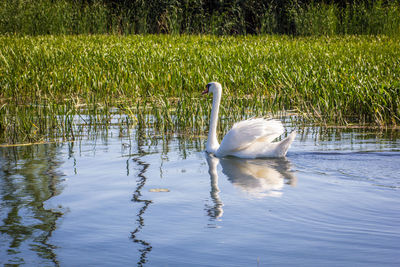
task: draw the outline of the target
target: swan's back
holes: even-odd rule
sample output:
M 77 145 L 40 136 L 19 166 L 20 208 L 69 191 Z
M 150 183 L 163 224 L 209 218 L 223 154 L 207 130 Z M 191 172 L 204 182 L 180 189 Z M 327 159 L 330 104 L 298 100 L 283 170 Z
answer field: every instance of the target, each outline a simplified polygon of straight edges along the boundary
M 221 156 L 226 155 L 233 155 L 241 151 L 245 151 L 256 144 L 260 146 L 260 148 L 266 145 L 271 144 L 273 140 L 283 134 L 284 130 L 281 122 L 277 120 L 267 120 L 263 118 L 253 118 L 251 119 L 245 120 L 234 124 L 231 130 L 227 133 L 223 139 L 217 152 L 217 154 Z

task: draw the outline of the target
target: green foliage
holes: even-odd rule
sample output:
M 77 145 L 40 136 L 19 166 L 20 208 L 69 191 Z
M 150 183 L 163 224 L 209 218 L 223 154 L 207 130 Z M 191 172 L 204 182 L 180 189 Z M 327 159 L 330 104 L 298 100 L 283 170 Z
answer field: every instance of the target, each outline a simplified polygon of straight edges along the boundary
M 206 0 L 169 0 L 165 1 L 155 0 L 135 0 L 129 1 L 115 0 L 3 0 L 0 3 L 0 34 L 26 34 L 30 35 L 57 34 L 93 34 L 108 33 L 131 34 L 214 34 L 219 35 L 264 34 L 323 35 L 346 34 L 383 34 L 391 36 L 400 35 L 400 1 L 367 0 L 363 1 L 283 0 L 262 1 L 256 0 L 239 1 L 235 0 L 212 1 Z
M 84 120 L 93 126 L 96 122 L 110 123 L 109 112 L 117 107 L 117 114 L 127 114 L 131 124 L 146 125 L 153 124 L 163 131 L 188 131 L 201 134 L 207 125 L 210 108 L 210 100 L 199 95 L 206 83 L 214 80 L 223 83 L 224 93 L 221 114 L 221 129 L 231 126 L 232 122 L 251 116 L 258 116 L 292 109 L 303 118 L 321 123 L 332 123 L 344 125 L 351 123 L 370 123 L 381 126 L 398 125 L 400 121 L 400 44 L 397 38 L 381 36 L 302 37 L 274 36 L 242 36 L 236 37 L 159 35 L 131 36 L 81 36 L 0 37 L 0 136 L 10 138 L 11 142 L 22 140 L 41 140 L 56 130 L 58 136 L 69 138 L 74 136 L 75 117 L 80 113 L 89 116 Z M 99 120 L 99 115 L 106 117 Z
M 290 14 L 296 26 L 296 33 L 299 35 L 333 35 L 338 32 L 339 24 L 339 19 L 337 15 L 339 13 L 338 9 L 336 5 L 329 5 L 322 3 L 321 4 L 312 2 L 307 6 L 295 4 L 290 10 Z
M 385 3 L 381 0 L 366 3 L 362 2 L 358 3 L 356 2 L 352 5 L 347 5 L 344 11 L 345 11 L 342 18 L 342 23 L 340 31 L 347 34 L 375 34 L 398 35 L 400 32 L 400 3 L 397 1 L 389 1 Z
M 52 1 L 50 0 L 4 0 L 0 2 L 0 34 L 12 33 L 21 34 L 39 35 L 46 34 L 59 34 L 106 33 L 110 31 L 109 26 L 110 10 L 100 1 L 94 1 L 89 5 L 79 5 L 73 2 L 65 0 Z

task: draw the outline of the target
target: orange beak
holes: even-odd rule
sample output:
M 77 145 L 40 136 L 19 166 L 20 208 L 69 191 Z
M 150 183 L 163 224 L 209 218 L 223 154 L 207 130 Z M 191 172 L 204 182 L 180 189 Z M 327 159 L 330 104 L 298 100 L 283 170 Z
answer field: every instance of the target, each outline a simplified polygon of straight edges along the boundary
M 210 91 L 209 90 L 207 86 L 206 88 L 202 93 L 202 95 L 206 94 Z

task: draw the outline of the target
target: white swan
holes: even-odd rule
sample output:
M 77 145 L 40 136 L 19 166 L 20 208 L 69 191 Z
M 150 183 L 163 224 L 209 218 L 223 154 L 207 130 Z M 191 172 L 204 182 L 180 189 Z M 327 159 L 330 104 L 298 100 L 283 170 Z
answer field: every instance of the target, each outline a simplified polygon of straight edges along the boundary
M 213 93 L 213 100 L 208 138 L 206 146 L 206 152 L 212 153 L 218 157 L 229 156 L 235 156 L 241 158 L 283 157 L 285 156 L 297 133 L 294 131 L 285 139 L 279 142 L 271 142 L 285 132 L 281 122 L 276 120 L 267 120 L 263 118 L 253 118 L 235 123 L 232 128 L 224 137 L 220 145 L 218 142 L 216 133 L 217 127 L 219 108 L 222 92 L 222 87 L 220 83 L 216 82 L 211 82 L 206 85 L 206 90 L 201 94 Z

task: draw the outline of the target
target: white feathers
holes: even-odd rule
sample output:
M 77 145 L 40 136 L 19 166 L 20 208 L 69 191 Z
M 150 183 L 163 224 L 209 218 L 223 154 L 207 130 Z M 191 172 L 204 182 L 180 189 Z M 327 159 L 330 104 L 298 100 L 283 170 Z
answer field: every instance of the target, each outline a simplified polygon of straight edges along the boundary
M 263 118 L 254 118 L 242 121 L 241 121 L 234 124 L 232 128 L 225 136 L 222 141 L 217 153 L 223 155 L 227 155 L 232 152 L 236 152 L 247 148 L 253 144 L 257 142 L 264 143 L 270 143 L 279 136 L 283 134 L 284 130 L 282 125 L 280 121 L 274 120 L 267 120 Z

